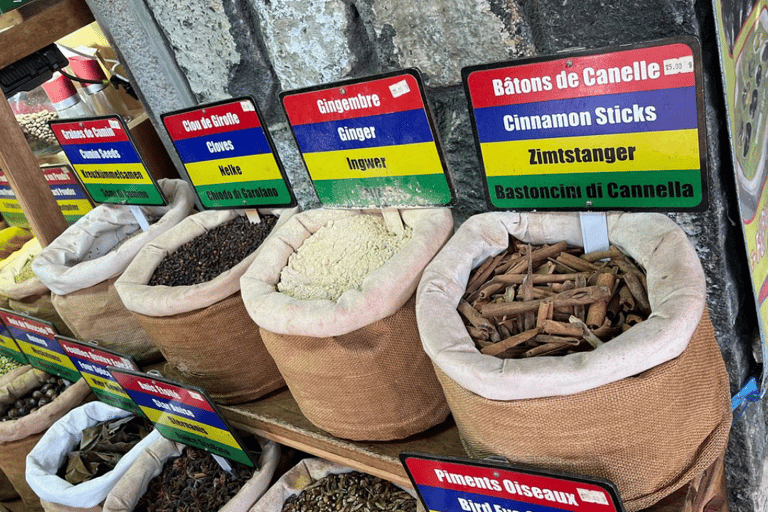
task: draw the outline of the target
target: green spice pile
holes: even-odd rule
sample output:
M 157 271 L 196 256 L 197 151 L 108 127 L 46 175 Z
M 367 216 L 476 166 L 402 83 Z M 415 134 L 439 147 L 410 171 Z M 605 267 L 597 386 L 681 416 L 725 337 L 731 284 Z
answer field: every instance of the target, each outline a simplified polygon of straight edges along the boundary
M 218 510 L 234 497 L 241 488 L 253 475 L 255 469 L 231 461 L 232 472 L 227 474 L 207 452 L 187 446 L 180 457 L 166 461 L 161 473 L 150 481 L 147 492 L 142 496 L 133 512 L 209 512 Z
M 59 477 L 74 485 L 102 476 L 113 469 L 122 457 L 152 430 L 152 424 L 147 419 L 134 416 L 127 416 L 122 418 L 100 422 L 82 431 L 82 437 L 78 449 L 69 453 L 66 464 L 62 465 L 58 473 Z
M 53 376 L 49 376 L 44 384 L 35 389 L 30 391 L 5 408 L 0 419 L 3 422 L 17 419 L 32 413 L 56 399 L 66 388 L 68 385 L 66 380 Z
M 0 375 L 3 375 L 18 367 L 22 366 L 22 364 L 8 357 L 4 356 L 0 354 Z
M 207 282 L 238 264 L 261 245 L 276 224 L 277 217 L 270 215 L 263 215 L 259 224 L 252 223 L 241 215 L 226 223 L 216 227 L 182 245 L 162 260 L 149 280 L 148 285 L 185 286 Z
M 24 282 L 31 278 L 35 277 L 31 266 L 35 256 L 29 256 L 22 267 L 18 273 L 14 277 L 14 282 L 17 284 Z

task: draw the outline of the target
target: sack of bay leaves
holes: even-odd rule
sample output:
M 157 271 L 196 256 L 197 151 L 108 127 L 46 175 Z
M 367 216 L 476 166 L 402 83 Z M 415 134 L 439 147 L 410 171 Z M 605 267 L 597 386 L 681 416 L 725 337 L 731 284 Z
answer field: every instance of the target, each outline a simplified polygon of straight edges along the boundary
M 431 365 L 420 344 L 414 309 L 414 293 L 424 267 L 443 245 L 451 233 L 453 222 L 450 209 L 402 210 L 402 219 L 406 229 L 400 234 L 387 231 L 381 213 L 356 210 L 311 210 L 297 214 L 268 240 L 241 280 L 243 300 L 250 316 L 259 327 L 264 344 L 275 361 L 302 413 L 316 426 L 338 437 L 370 441 L 400 439 L 424 430 L 445 420 L 448 409 Z
M 295 213 L 297 209 L 262 209 L 260 223 L 250 223 L 242 211 L 232 210 L 206 211 L 191 216 L 143 248 L 114 285 L 126 307 L 159 348 L 167 362 L 165 372 L 168 376 L 203 387 L 216 402 L 231 404 L 255 399 L 286 385 L 273 360 L 267 352 L 257 329 L 249 318 L 240 295 L 240 278 L 259 252 L 264 240 Z
M 105 498 L 143 450 L 161 436 L 147 419 L 134 416 L 127 411 L 99 402 L 91 402 L 74 409 L 61 418 L 48 429 L 26 458 L 26 476 L 28 484 L 41 500 L 42 505 L 46 512 L 64 512 L 77 511 L 100 512 Z
M 149 503 L 155 512 L 171 512 L 179 510 L 190 512 L 246 512 L 263 494 L 269 486 L 280 458 L 280 447 L 277 443 L 258 437 L 247 437 L 243 440 L 255 453 L 259 451 L 258 468 L 252 468 L 240 463 L 229 461 L 232 470 L 228 473 L 221 468 L 209 453 L 161 438 L 154 441 L 141 452 L 133 464 L 108 495 L 104 503 L 103 512 L 147 512 Z
M 583 245 L 578 214 L 488 213 L 470 217 L 425 270 L 417 295 L 417 315 L 424 348 L 431 357 L 467 451 L 471 457 L 503 456 L 511 462 L 565 472 L 607 478 L 615 483 L 629 512 L 649 507 L 703 473 L 725 451 L 731 419 L 728 378 L 706 309 L 704 273 L 696 253 L 683 231 L 668 217 L 658 214 L 607 214 L 610 242 L 646 270 L 650 317 L 590 351 L 514 359 L 502 359 L 479 352 L 457 310 L 474 268 L 508 248 L 510 235 L 530 244 L 555 244 L 564 240 L 570 247 Z
M 140 207 L 150 223 L 148 231 L 142 231 L 136 219 L 128 207 L 103 204 L 92 210 L 62 233 L 33 260 L 32 269 L 41 282 L 51 290 L 54 307 L 76 338 L 87 341 L 98 340 L 101 345 L 135 357 L 140 363 L 158 358 L 159 352 L 151 340 L 123 305 L 114 288 L 114 283 L 142 247 L 187 217 L 194 206 L 194 194 L 187 181 L 162 179 L 157 181 L 169 204 L 163 207 Z
M 33 262 L 39 255 L 42 248 L 36 238 L 25 243 L 23 247 L 7 258 L 0 269 L 0 306 L 24 314 L 53 323 L 58 333 L 67 336 L 73 336 L 71 331 L 53 306 L 51 292 L 32 271 L 31 266 Z
M 39 499 L 27 482 L 25 474 L 26 458 L 49 427 L 68 412 L 85 401 L 91 393 L 90 387 L 82 378 L 72 384 L 37 369 L 31 369 L 11 381 L 0 387 L 0 437 L 0 468 L 8 478 L 20 496 L 27 510 L 31 512 L 43 512 Z

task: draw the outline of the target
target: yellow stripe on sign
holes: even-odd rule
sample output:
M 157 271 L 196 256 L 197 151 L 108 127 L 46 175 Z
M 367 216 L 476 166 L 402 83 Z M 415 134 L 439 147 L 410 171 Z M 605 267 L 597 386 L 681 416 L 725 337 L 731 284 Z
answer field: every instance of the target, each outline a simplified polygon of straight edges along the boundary
M 143 164 L 139 163 L 133 163 L 131 164 L 85 164 L 74 166 L 84 184 L 153 184 Z
M 58 202 L 62 211 L 66 215 L 73 215 L 84 214 L 92 210 L 93 208 L 89 201 L 82 199 L 77 199 L 75 200 L 59 200 Z
M 312 178 L 318 180 L 398 176 L 408 176 L 438 174 L 443 174 L 443 169 L 434 142 L 412 144 L 359 149 L 309 153 L 303 155 Z
M 62 355 L 35 344 L 27 342 L 22 340 L 18 340 L 19 347 L 26 355 L 32 355 L 49 361 L 63 367 L 79 373 L 78 371 L 68 357 Z
M 671 131 L 622 134 L 486 143 L 482 144 L 481 149 L 487 176 L 535 175 L 586 172 L 600 172 L 657 171 L 681 169 L 696 169 L 700 167 L 700 160 L 697 129 Z M 589 158 L 601 161 L 583 162 Z M 612 158 L 616 161 L 608 163 Z
M 267 153 L 256 155 L 252 155 L 184 164 L 193 183 L 198 186 L 266 180 L 283 179 L 272 153 Z M 238 167 L 242 174 L 227 174 Z
M 92 387 L 111 394 L 130 399 L 130 397 L 116 384 L 107 380 L 93 375 L 86 372 L 84 373 L 81 372 L 81 374 L 88 384 Z
M 231 434 L 227 431 L 210 426 L 177 414 L 170 414 L 157 409 L 141 406 L 142 410 L 152 422 L 158 423 L 194 434 L 205 437 L 217 442 L 240 450 L 240 447 Z
M 8 349 L 18 353 L 19 349 L 11 338 L 4 336 L 0 336 L 0 344 Z

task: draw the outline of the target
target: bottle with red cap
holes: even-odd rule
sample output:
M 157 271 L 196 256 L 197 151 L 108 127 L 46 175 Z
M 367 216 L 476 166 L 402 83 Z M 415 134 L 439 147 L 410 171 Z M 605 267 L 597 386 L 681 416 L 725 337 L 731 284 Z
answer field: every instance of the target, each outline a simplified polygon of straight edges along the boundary
M 80 98 L 75 87 L 70 79 L 58 73 L 54 73 L 53 77 L 42 85 L 45 92 L 58 114 L 60 118 L 90 117 L 95 116 L 95 112 L 84 102 Z
M 90 105 L 97 115 L 107 115 L 118 114 L 127 119 L 129 115 L 127 108 L 119 97 L 118 92 L 109 82 L 98 61 L 93 58 L 78 56 L 69 57 L 69 67 L 78 78 L 101 82 L 99 83 L 82 84 L 81 93 L 84 100 Z

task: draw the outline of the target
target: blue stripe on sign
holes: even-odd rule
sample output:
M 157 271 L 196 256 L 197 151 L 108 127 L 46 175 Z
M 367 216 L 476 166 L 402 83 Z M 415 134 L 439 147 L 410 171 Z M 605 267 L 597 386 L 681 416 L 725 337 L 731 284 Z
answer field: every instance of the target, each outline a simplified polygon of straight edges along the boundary
M 188 163 L 234 157 L 271 153 L 271 149 L 262 128 L 245 129 L 179 140 L 174 142 L 182 161 Z M 227 149 L 231 143 L 233 150 Z
M 172 401 L 175 406 L 181 407 L 190 411 L 194 417 L 169 409 L 165 409 L 156 403 L 168 403 L 172 400 L 164 399 L 158 397 L 124 388 L 127 394 L 140 406 L 171 413 L 183 418 L 185 417 L 223 430 L 229 430 L 217 415 L 209 411 L 203 410 L 187 404 L 183 404 L 176 401 Z
M 86 144 L 78 144 L 61 146 L 67 157 L 73 165 L 86 164 L 107 164 L 140 163 L 139 157 L 130 141 L 119 142 Z M 111 157 L 112 150 L 116 150 L 120 157 L 115 159 Z M 102 157 L 99 151 L 104 152 Z M 89 153 L 94 151 L 97 153 Z
M 505 499 L 487 495 L 437 488 L 429 486 L 419 486 L 419 490 L 426 503 L 428 510 L 447 512 L 460 512 L 466 510 L 500 512 L 561 512 L 575 510 L 573 506 L 569 507 L 563 504 L 562 508 L 551 507 L 514 500 L 512 494 L 509 499 Z
M 627 133 L 666 131 L 698 128 L 695 87 L 678 88 L 577 98 L 475 109 L 475 115 L 480 143 Z M 621 110 L 630 109 L 619 114 L 628 116 L 620 122 L 611 123 L 611 116 L 616 119 L 615 106 Z M 548 115 L 554 127 L 540 129 L 538 123 L 545 123 Z M 651 109 L 654 114 L 649 115 Z M 650 120 L 655 115 L 656 119 Z
M 434 141 L 424 109 L 415 109 L 406 111 L 344 120 L 293 126 L 294 131 L 299 147 L 303 153 L 309 153 L 353 149 L 421 143 Z
M 85 192 L 79 186 L 71 185 L 59 185 L 51 187 L 52 192 L 57 200 L 70 200 L 87 199 Z
M 34 333 L 11 326 L 8 327 L 14 339 L 29 343 L 33 345 L 40 346 L 41 340 L 44 344 L 44 347 L 51 351 L 65 355 L 58 344 L 54 341 L 42 335 Z M 36 339 L 34 340 L 30 339 L 30 335 Z

